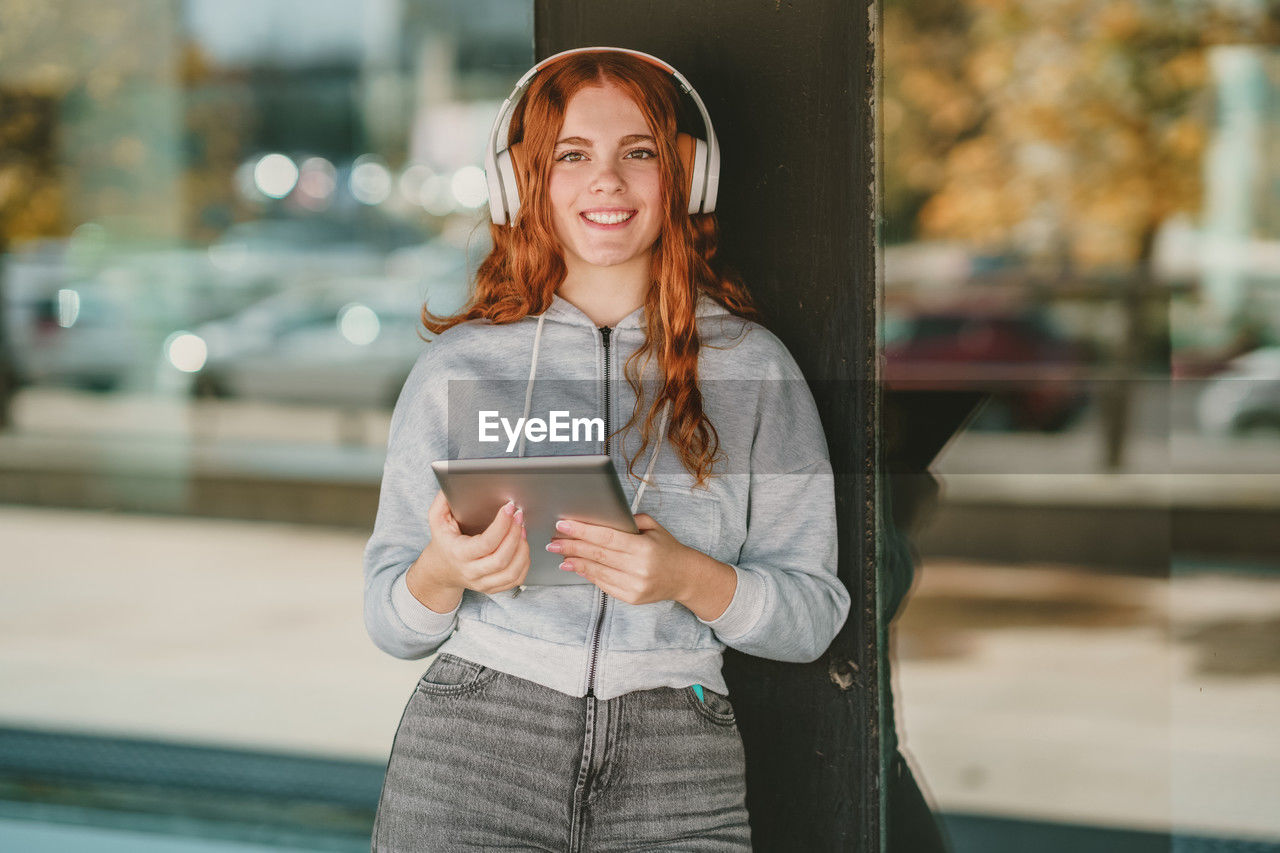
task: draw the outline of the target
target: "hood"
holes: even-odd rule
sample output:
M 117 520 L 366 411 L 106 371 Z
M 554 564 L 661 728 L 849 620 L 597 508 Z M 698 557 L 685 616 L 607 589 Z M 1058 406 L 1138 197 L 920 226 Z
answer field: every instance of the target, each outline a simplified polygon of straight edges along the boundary
M 551 305 L 541 317 L 573 325 L 598 328 L 592 320 L 578 308 L 557 294 L 553 294 Z M 728 315 L 730 312 L 713 299 L 705 294 L 700 294 L 695 313 L 695 317 L 706 317 L 718 315 Z M 614 329 L 644 330 L 646 326 L 644 306 L 641 306 L 617 322 Z
M 537 316 L 537 320 L 525 396 L 523 418 L 529 417 L 544 324 L 547 319 L 572 325 L 595 329 L 599 328 L 584 312 L 557 294 L 553 294 L 552 303 L 544 313 Z M 664 442 L 666 429 L 669 423 L 670 405 L 669 401 L 664 404 L 660 420 L 657 439 L 653 445 L 646 471 L 637 489 L 632 504 L 633 514 L 643 495 L 659 452 Z M 695 313 L 696 318 L 731 314 L 728 310 L 704 294 L 700 294 Z M 642 331 L 646 328 L 644 308 L 641 306 L 616 323 L 613 329 Z M 524 456 L 525 439 L 522 433 L 516 456 Z

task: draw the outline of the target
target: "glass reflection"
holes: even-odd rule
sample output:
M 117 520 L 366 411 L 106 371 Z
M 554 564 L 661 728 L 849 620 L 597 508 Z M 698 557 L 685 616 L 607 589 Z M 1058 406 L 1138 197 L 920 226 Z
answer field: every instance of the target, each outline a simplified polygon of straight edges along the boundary
M 448 313 L 462 303 L 471 271 L 487 249 L 475 179 L 495 102 L 532 60 L 532 5 L 518 2 L 297 2 L 293 0 L 125 0 L 110 4 L 0 0 L 0 461 L 0 564 L 6 591 L 0 653 L 0 849 L 92 849 L 145 837 L 171 849 L 200 836 L 281 849 L 336 849 L 365 844 L 394 722 L 418 662 L 397 662 L 371 648 L 353 611 L 350 578 L 370 526 L 392 404 L 423 346 L 421 308 Z M 54 831 L 71 823 L 86 828 L 82 837 Z
M 1279 54 L 1270 46 L 1276 20 L 1263 6 L 1083 0 L 1032 9 L 1012 3 L 890 3 L 884 6 L 884 216 L 886 448 L 894 525 L 884 579 L 893 632 L 896 725 L 906 764 L 890 765 L 890 849 L 1184 849 L 1249 842 L 1280 843 L 1277 729 L 1265 721 L 1280 715 L 1279 648 L 1264 613 L 1280 592 L 1280 541 L 1272 532 L 1280 498 L 1279 361 L 1280 329 Z M 918 833 L 929 821 L 908 775 L 912 770 L 928 795 L 943 838 Z

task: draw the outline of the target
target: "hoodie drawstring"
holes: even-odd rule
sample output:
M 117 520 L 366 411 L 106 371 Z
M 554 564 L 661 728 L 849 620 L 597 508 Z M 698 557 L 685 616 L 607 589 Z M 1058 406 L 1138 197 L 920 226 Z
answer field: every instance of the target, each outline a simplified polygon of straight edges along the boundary
M 670 400 L 664 404 L 657 440 L 649 460 L 644 477 L 641 481 L 633 499 L 630 510 L 634 516 L 652 473 L 658 453 L 664 441 L 670 405 Z
M 657 439 L 651 453 L 644 477 L 637 489 L 630 506 L 630 512 L 635 515 L 655 465 L 657 456 L 662 446 L 668 421 L 670 400 L 664 406 Z M 545 313 L 539 315 L 534 338 L 529 375 L 527 382 L 522 423 L 527 423 L 531 408 L 533 388 L 535 380 L 541 340 L 545 317 Z M 521 429 L 517 452 L 518 457 L 524 457 L 525 439 L 525 431 Z M 525 585 L 520 585 L 511 590 L 511 597 L 515 598 L 525 589 Z
M 641 481 L 632 501 L 630 511 L 634 516 L 642 498 L 654 468 L 657 456 L 664 440 L 669 417 L 670 400 L 663 407 L 657 440 L 651 453 L 644 477 Z M 529 375 L 527 382 L 523 413 L 522 423 L 527 423 L 530 412 L 545 317 L 545 313 L 539 315 L 534 338 Z M 521 430 L 517 450 L 517 457 L 524 457 L 526 436 L 524 430 Z
M 545 317 L 545 313 L 539 315 L 534 340 L 529 377 L 528 377 L 524 404 L 523 415 L 521 423 L 527 423 L 531 408 L 532 395 L 536 372 L 541 339 Z M 525 431 L 521 428 L 517 454 L 520 458 L 524 456 L 525 436 Z

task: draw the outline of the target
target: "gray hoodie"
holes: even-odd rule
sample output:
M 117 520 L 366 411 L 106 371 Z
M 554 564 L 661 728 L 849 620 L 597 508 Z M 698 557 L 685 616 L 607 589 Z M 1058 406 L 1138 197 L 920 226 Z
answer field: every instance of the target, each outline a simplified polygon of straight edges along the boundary
M 734 316 L 706 296 L 699 301 L 699 382 L 705 411 L 717 430 L 724 461 L 704 487 L 696 487 L 669 442 L 654 443 L 634 469 L 653 472 L 644 488 L 625 468 L 640 444 L 638 425 L 605 443 L 582 430 L 575 441 L 521 440 L 518 450 L 499 429 L 500 441 L 482 440 L 478 412 L 496 409 L 509 420 L 559 411 L 602 417 L 613 431 L 629 419 L 636 399 L 622 367 L 645 338 L 644 311 L 639 308 L 607 332 L 558 295 L 544 315 L 500 326 L 477 320 L 457 325 L 426 345 L 404 385 L 392 416 L 376 523 L 364 553 L 364 619 L 374 645 L 399 659 L 420 659 L 439 650 L 577 697 L 592 694 L 603 701 L 634 690 L 697 684 L 727 694 L 721 667 L 724 646 L 767 659 L 809 663 L 822 655 L 846 619 L 851 597 L 836 576 L 836 529 L 833 477 L 824 436 L 810 390 L 789 352 L 766 328 Z M 420 603 L 407 588 L 406 573 L 429 540 L 428 509 L 439 487 L 429 464 L 438 459 L 531 455 L 609 453 L 630 498 L 682 543 L 733 567 L 738 585 L 724 614 L 708 622 L 673 600 L 631 606 L 592 585 L 536 586 L 489 595 L 466 589 L 456 610 L 442 615 Z M 648 365 L 642 392 L 649 398 L 656 369 Z

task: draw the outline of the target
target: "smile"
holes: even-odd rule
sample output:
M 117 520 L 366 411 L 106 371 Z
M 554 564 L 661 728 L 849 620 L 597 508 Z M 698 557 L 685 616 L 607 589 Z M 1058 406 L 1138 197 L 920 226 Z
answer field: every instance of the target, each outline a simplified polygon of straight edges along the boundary
M 591 222 L 600 225 L 617 225 L 625 222 L 633 218 L 637 211 L 633 210 L 629 211 L 601 211 L 583 212 L 581 216 Z

